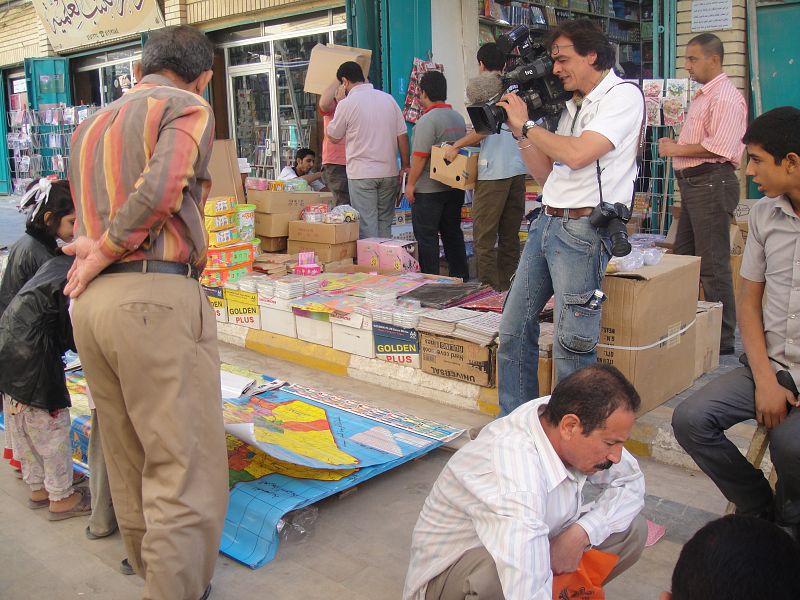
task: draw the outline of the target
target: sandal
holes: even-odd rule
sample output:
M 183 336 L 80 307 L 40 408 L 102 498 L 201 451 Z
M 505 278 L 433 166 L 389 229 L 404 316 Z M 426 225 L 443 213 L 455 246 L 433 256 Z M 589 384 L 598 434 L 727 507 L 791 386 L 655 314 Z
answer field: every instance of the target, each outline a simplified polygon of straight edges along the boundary
M 51 509 L 48 514 L 48 520 L 53 521 L 65 520 L 73 517 L 89 515 L 91 514 L 91 498 L 87 489 L 77 489 L 74 493 L 80 494 L 81 498 L 75 506 L 71 510 L 62 512 L 53 512 Z
M 48 497 L 42 500 L 34 500 L 29 498 L 27 502 L 27 507 L 33 510 L 49 507 L 50 502 Z
M 87 480 L 87 475 L 78 471 L 73 471 L 73 485 L 77 485 Z

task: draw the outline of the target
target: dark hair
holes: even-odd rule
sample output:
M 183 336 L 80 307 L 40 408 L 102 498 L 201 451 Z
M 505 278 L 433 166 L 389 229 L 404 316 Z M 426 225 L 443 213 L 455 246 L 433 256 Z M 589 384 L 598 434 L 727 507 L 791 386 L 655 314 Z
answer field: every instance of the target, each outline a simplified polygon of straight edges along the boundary
M 583 434 L 588 435 L 596 429 L 604 426 L 607 419 L 615 410 L 620 409 L 635 412 L 639 409 L 641 400 L 638 393 L 634 387 L 616 367 L 602 363 L 596 363 L 575 371 L 557 384 L 542 415 L 551 425 L 558 425 L 566 414 L 574 414 L 580 419 Z
M 345 78 L 352 83 L 357 83 L 364 82 L 365 78 L 361 66 L 357 63 L 353 61 L 347 61 L 342 63 L 337 70 L 336 75 L 337 80 L 341 83 L 343 78 Z
M 303 160 L 307 156 L 312 156 L 316 157 L 316 152 L 308 148 L 300 148 L 296 153 L 295 159 L 296 163 Z
M 32 209 L 26 221 L 26 229 L 34 230 L 49 236 L 55 238 L 62 218 L 76 212 L 71 194 L 70 185 L 67 180 L 52 181 L 50 191 L 47 198 L 34 217 Z M 38 179 L 27 187 L 27 191 L 38 185 Z M 51 214 L 49 220 L 45 221 L 46 212 Z
M 428 71 L 421 77 L 419 85 L 421 91 L 425 92 L 430 100 L 434 102 L 442 102 L 446 100 L 447 96 L 447 82 L 445 77 L 440 71 Z
M 492 71 L 501 71 L 505 66 L 506 58 L 494 42 L 490 42 L 481 46 L 477 53 L 477 60 L 482 63 L 487 70 Z
M 701 33 L 690 40 L 687 44 L 687 46 L 694 45 L 700 46 L 705 56 L 716 55 L 720 57 L 720 62 L 722 63 L 724 56 L 724 47 L 722 42 L 719 37 L 711 33 Z
M 777 526 L 765 520 L 739 515 L 729 515 L 710 522 L 703 527 L 684 545 L 674 569 L 672 577 L 672 600 L 707 600 L 711 598 L 723 598 L 727 600 L 797 600 L 800 596 L 800 576 L 797 571 L 800 560 L 800 546 L 784 531 Z
M 202 32 L 190 26 L 182 25 L 166 27 L 152 31 L 142 51 L 141 68 L 144 76 L 166 70 L 173 72 L 187 83 L 194 82 L 203 72 L 212 69 L 214 51 L 212 43 Z
M 567 21 L 559 25 L 550 35 L 546 43 L 546 47 L 551 50 L 557 39 L 562 36 L 568 38 L 572 43 L 577 54 L 584 57 L 594 51 L 597 56 L 596 61 L 593 66 L 596 70 L 601 71 L 612 68 L 615 63 L 615 54 L 612 46 L 604 32 L 591 20 L 584 18 L 580 19 Z
M 763 147 L 766 152 L 772 155 L 776 165 L 780 163 L 790 152 L 800 155 L 800 109 L 788 106 L 784 106 L 767 111 L 755 119 L 747 128 L 742 140 L 744 144 L 755 144 Z

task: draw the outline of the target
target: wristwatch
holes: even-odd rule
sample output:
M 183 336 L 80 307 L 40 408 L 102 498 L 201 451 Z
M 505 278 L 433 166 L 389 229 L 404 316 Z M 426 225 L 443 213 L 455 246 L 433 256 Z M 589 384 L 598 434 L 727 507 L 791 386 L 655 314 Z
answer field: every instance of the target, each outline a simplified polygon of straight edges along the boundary
M 535 127 L 537 127 L 537 124 L 532 120 L 527 120 L 523 125 L 521 129 L 521 138 L 526 138 L 529 130 Z

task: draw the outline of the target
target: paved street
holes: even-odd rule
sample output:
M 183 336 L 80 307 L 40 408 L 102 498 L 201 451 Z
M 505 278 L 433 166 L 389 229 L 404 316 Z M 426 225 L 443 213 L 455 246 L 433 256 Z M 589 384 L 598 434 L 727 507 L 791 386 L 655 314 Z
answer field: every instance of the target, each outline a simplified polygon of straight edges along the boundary
M 0 196 L 0 248 L 11 245 L 15 241 L 24 233 L 25 216 L 16 209 L 20 196 Z

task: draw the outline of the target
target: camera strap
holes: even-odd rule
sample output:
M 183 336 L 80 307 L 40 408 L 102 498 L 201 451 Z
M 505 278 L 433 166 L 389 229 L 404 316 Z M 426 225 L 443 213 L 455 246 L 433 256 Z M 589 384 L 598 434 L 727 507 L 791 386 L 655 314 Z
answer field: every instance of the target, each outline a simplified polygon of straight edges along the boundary
M 636 157 L 637 173 L 637 179 L 640 172 L 642 163 L 644 159 L 644 153 L 646 133 L 646 123 L 647 115 L 646 104 L 644 94 L 640 86 L 631 81 L 623 81 L 616 84 L 609 89 L 604 96 L 606 95 L 617 86 L 628 84 L 633 85 L 640 93 L 642 97 L 643 109 L 643 116 L 641 126 L 639 132 L 639 137 L 638 148 Z M 596 162 L 596 169 L 599 193 L 600 201 L 601 205 L 604 201 L 603 198 L 601 176 L 602 171 L 598 159 Z M 635 185 L 631 201 L 631 208 L 633 205 L 633 201 L 635 197 Z

